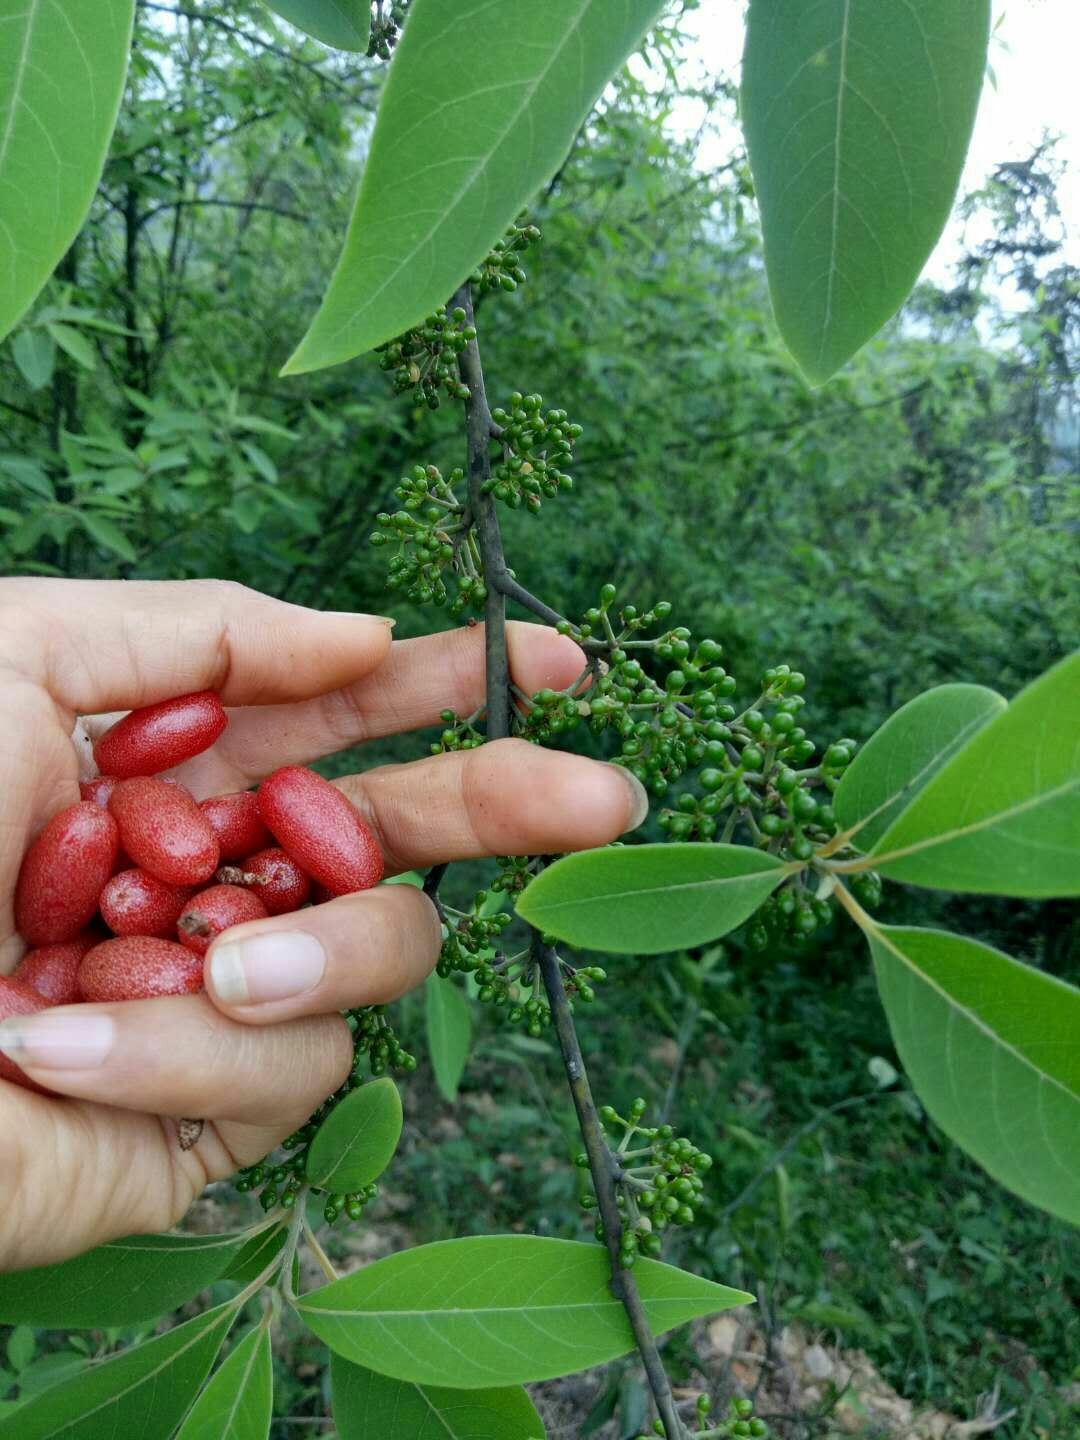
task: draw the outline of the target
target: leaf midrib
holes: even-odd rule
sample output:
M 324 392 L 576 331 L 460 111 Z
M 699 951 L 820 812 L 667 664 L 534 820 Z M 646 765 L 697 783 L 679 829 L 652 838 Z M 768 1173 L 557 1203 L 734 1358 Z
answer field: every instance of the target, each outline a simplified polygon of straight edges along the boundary
M 624 1313 L 622 1303 L 616 1300 L 601 1299 L 593 1301 L 572 1302 L 562 1301 L 510 1306 L 481 1306 L 391 1310 L 350 1308 L 346 1309 L 329 1308 L 312 1303 L 299 1303 L 296 1308 L 319 1316 L 339 1319 L 346 1318 L 384 1321 L 397 1318 L 430 1320 L 432 1316 L 466 1318 L 485 1316 L 509 1316 L 551 1312 L 558 1314 L 577 1311 L 595 1311 Z M 700 1304 L 701 1294 L 687 1293 L 648 1297 L 642 1301 L 647 1311 L 651 1306 L 674 1303 Z M 722 1286 L 726 1298 L 739 1295 L 740 1300 L 730 1303 L 751 1303 L 754 1297 Z
M 779 876 L 787 869 L 802 869 L 801 865 L 785 867 L 779 864 L 777 866 L 745 871 L 740 874 L 689 882 L 679 882 L 638 888 L 607 891 L 590 896 L 573 899 L 545 901 L 541 898 L 530 908 L 533 915 L 552 909 L 568 909 L 576 906 L 649 896 L 658 893 L 669 893 L 730 885 L 767 876 Z M 519 913 L 525 914 L 526 910 L 519 906 Z

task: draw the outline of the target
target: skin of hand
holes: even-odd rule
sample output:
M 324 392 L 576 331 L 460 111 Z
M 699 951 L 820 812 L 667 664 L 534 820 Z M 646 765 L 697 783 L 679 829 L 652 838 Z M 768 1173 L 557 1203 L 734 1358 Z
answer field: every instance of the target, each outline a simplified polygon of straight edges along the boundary
M 238 926 L 219 937 L 206 956 L 204 993 L 145 1001 L 60 1007 L 0 1023 L 0 1048 L 53 1096 L 0 1081 L 0 1271 L 52 1263 L 124 1234 L 162 1231 L 177 1223 L 205 1186 L 260 1158 L 300 1125 L 349 1072 L 352 1047 L 341 1009 L 391 1001 L 422 982 L 438 958 L 440 928 L 433 904 L 412 885 L 386 885 L 299 912 Z M 363 614 L 318 612 L 273 600 L 226 581 L 119 582 L 13 579 L 0 581 L 0 973 L 11 973 L 27 947 L 13 928 L 13 893 L 22 856 L 50 816 L 79 799 L 78 780 L 93 774 L 89 739 L 122 711 L 201 689 L 217 690 L 231 722 L 214 747 L 173 772 L 199 797 L 250 787 L 280 765 L 303 763 L 367 740 L 436 724 L 443 708 L 471 714 L 483 701 L 483 626 L 391 644 L 391 621 Z M 336 782 L 363 813 L 380 841 L 388 874 L 468 857 L 560 852 L 602 845 L 642 822 L 648 803 L 638 782 L 614 766 L 506 739 L 478 749 L 368 771 Z M 543 627 L 513 623 L 507 631 L 514 681 L 527 692 L 571 685 L 585 664 L 576 644 Z M 201 1138 L 188 1152 L 178 1146 L 176 1119 L 206 1117 Z

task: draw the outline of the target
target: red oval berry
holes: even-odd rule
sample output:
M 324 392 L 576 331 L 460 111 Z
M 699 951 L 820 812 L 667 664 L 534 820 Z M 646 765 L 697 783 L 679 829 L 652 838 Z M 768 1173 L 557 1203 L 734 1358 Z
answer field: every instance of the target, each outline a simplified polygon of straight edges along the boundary
M 260 817 L 257 798 L 253 792 L 244 791 L 212 797 L 201 802 L 199 807 L 206 816 L 218 839 L 222 861 L 241 859 L 271 844 L 272 837 Z
M 102 887 L 111 875 L 119 846 L 118 824 L 111 814 L 93 802 L 80 802 L 63 809 L 49 821 L 24 857 L 16 885 L 15 916 L 17 929 L 31 945 L 62 943 L 75 938 L 94 916 Z
M 152 777 L 140 777 L 122 781 L 113 793 L 108 807 L 118 823 L 121 843 L 136 865 L 159 879 L 174 885 L 195 885 L 206 881 L 217 867 L 219 855 L 218 842 L 209 821 L 184 786 Z
M 100 913 L 111 930 L 118 935 L 139 935 L 172 938 L 177 921 L 192 892 L 191 887 L 170 884 L 139 868 L 128 868 L 111 878 L 102 891 L 100 899 Z
M 232 926 L 255 920 L 267 918 L 268 912 L 261 900 L 249 890 L 234 885 L 219 884 L 202 891 L 188 902 L 179 918 L 177 926 L 181 943 L 198 955 L 203 955 L 219 934 Z
M 119 777 L 113 776 L 101 775 L 88 781 L 79 782 L 80 793 L 83 800 L 97 804 L 103 808 L 107 808 L 109 799 L 119 781 Z
M 80 962 L 89 950 L 101 942 L 101 936 L 88 931 L 68 942 L 40 947 L 28 952 L 16 968 L 11 978 L 38 995 L 51 1005 L 63 1005 L 79 1003 L 82 997 L 77 981 Z
M 307 901 L 311 888 L 310 878 L 282 848 L 269 847 L 251 856 L 243 862 L 242 871 L 256 879 L 245 881 L 271 915 L 292 913 Z
M 372 888 L 383 876 L 383 862 L 375 837 L 357 810 L 342 792 L 311 770 L 292 765 L 275 771 L 258 789 L 260 814 L 281 846 L 306 873 L 337 895 Z
M 132 711 L 103 734 L 94 745 L 94 757 L 102 773 L 123 778 L 155 775 L 208 749 L 220 736 L 229 722 L 218 696 L 209 690 L 178 697 Z
M 33 990 L 11 977 L 0 976 L 0 1020 L 14 1016 L 31 1015 L 49 1007 L 49 1002 Z M 0 1080 L 11 1082 L 43 1094 L 50 1093 L 30 1079 L 20 1067 L 0 1051 Z
M 90 950 L 81 963 L 78 984 L 85 1000 L 95 1002 L 119 1002 L 164 996 L 196 993 L 203 987 L 203 959 L 175 941 L 143 936 L 123 936 L 103 942 Z

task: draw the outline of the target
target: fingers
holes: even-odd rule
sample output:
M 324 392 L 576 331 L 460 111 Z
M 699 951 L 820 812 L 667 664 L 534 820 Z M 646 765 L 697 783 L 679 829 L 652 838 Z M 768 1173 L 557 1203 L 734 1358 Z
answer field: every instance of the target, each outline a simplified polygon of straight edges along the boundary
M 521 740 L 502 740 L 474 750 L 444 754 L 403 765 L 385 767 L 335 781 L 367 819 L 376 834 L 390 873 L 447 861 L 496 855 L 560 853 L 603 845 L 641 824 L 649 810 L 646 790 L 626 769 L 574 755 L 547 751 Z
M 219 1012 L 205 994 L 116 1004 L 59 1007 L 0 1024 L 0 1048 L 41 1085 L 56 1093 L 126 1110 L 174 1117 L 191 1116 L 273 1128 L 279 1136 L 298 1126 L 347 1077 L 353 1056 L 349 1030 L 340 1016 L 319 1016 L 261 1029 L 242 1024 Z
M 254 1024 L 276 1023 L 302 1015 L 324 1014 L 363 1005 L 388 1003 L 421 983 L 435 965 L 441 942 L 441 926 L 432 902 L 411 884 L 382 886 L 266 922 L 256 922 L 232 928 L 209 949 L 205 968 L 206 988 L 220 1008 L 236 1018 Z
M 440 712 L 447 708 L 465 716 L 474 712 L 484 701 L 484 628 L 477 626 L 395 643 L 376 672 L 357 672 L 346 686 L 294 705 L 253 707 L 232 713 L 229 727 L 213 750 L 183 766 L 176 774 L 200 797 L 252 784 L 281 765 L 299 763 L 384 735 L 406 732 L 438 723 Z M 541 688 L 565 689 L 582 673 L 586 660 L 578 645 L 547 627 L 516 622 L 506 627 L 511 671 L 518 686 L 531 695 Z
M 319 612 L 275 600 L 236 584 L 221 581 L 125 582 L 13 579 L 0 583 L 0 637 L 6 654 L 72 713 L 132 708 L 200 689 L 218 690 L 225 705 L 252 705 L 293 701 L 340 689 L 378 666 L 390 647 L 390 622 L 373 616 Z

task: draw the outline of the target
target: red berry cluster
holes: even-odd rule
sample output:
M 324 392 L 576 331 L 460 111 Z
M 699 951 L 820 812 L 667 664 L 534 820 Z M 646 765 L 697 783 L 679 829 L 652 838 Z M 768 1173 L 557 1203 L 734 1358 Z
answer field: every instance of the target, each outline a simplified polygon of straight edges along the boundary
M 383 876 L 383 861 L 372 831 L 342 792 L 311 770 L 290 765 L 273 772 L 255 792 L 236 792 L 198 802 L 183 784 L 160 773 L 206 750 L 219 738 L 229 721 L 217 695 L 207 691 L 176 698 L 131 712 L 101 736 L 93 750 L 101 775 L 80 785 L 82 800 L 63 809 L 47 823 L 24 857 L 16 885 L 15 918 L 18 931 L 32 947 L 11 977 L 0 977 L 0 1019 L 71 1003 L 124 1001 L 193 993 L 203 988 L 203 956 L 215 938 L 232 925 L 286 913 L 376 885 Z M 0 1079 L 32 1084 L 15 1064 L 0 1054 Z

